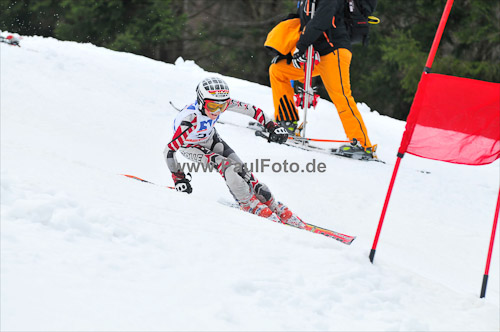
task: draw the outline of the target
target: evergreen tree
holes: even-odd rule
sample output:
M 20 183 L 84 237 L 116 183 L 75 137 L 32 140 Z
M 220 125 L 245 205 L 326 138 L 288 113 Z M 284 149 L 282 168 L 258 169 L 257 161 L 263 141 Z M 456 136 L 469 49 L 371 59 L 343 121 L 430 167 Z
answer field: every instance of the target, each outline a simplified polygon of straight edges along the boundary
M 263 45 L 268 32 L 283 18 L 296 11 L 297 0 L 35 0 L 0 0 L 0 30 L 27 35 L 51 36 L 59 39 L 86 42 L 116 50 L 136 53 L 158 60 L 174 62 L 178 56 L 193 60 L 205 70 L 269 85 L 268 69 L 271 57 Z M 365 102 L 380 113 L 404 120 L 409 111 L 422 71 L 444 8 L 445 0 L 379 0 L 375 15 L 381 19 L 381 24 L 371 27 L 369 47 L 353 45 L 353 58 L 351 66 L 351 79 L 353 94 L 357 102 Z M 500 0 L 461 0 L 454 3 L 432 70 L 433 72 L 500 83 L 500 27 Z M 323 91 L 321 96 L 328 99 L 328 95 Z
M 88 42 L 115 50 L 142 54 L 155 59 L 164 60 L 168 58 L 170 43 L 177 39 L 182 30 L 182 26 L 185 21 L 185 15 L 176 15 L 175 10 L 171 0 L 131 0 L 127 1 L 119 0 L 83 0 L 79 1 L 63 0 L 60 5 L 65 9 L 66 14 L 55 30 L 55 36 L 61 39 Z
M 62 8 L 59 7 L 59 0 L 32 0 L 14 1 L 0 0 L 0 30 L 5 30 L 25 35 L 53 36 L 53 32 L 57 24 L 60 17 L 63 16 Z

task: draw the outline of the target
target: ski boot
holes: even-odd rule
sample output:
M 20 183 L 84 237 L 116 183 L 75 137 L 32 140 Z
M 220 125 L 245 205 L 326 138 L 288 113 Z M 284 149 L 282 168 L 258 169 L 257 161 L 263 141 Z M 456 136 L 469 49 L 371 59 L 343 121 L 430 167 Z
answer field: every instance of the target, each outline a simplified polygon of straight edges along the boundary
M 355 159 L 364 160 L 376 159 L 377 158 L 375 154 L 376 149 L 377 145 L 370 147 L 365 148 L 361 146 L 361 144 L 354 138 L 351 143 L 341 146 L 336 150 L 336 154 Z
M 290 210 L 287 206 L 280 202 L 279 202 L 272 199 L 266 203 L 270 208 L 279 218 L 282 223 L 287 224 L 294 227 L 300 228 L 304 228 L 306 227 L 305 223 Z
M 258 216 L 272 220 L 276 222 L 280 221 L 279 217 L 275 214 L 273 212 L 266 204 L 260 202 L 258 198 L 254 195 L 246 202 L 239 202 L 239 205 L 242 210 Z

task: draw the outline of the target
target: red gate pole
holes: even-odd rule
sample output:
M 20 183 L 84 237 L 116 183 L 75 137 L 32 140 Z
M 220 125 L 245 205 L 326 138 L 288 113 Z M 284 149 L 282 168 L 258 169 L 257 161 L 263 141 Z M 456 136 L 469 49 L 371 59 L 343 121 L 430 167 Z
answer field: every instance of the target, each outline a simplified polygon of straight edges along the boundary
M 494 219 L 489 247 L 486 265 L 485 272 L 483 278 L 482 286 L 481 291 L 480 298 L 484 298 L 485 297 L 486 289 L 488 278 L 489 270 L 494 243 L 496 232 L 496 228 L 498 220 L 500 207 L 500 190 L 499 188 L 499 193 L 497 201 L 495 214 Z
M 410 117 L 408 115 L 407 123 L 407 127 L 402 139 L 402 141 L 398 152 L 397 159 L 393 172 L 388 190 L 381 215 L 372 247 L 369 257 L 372 264 L 373 262 L 378 241 L 388 205 L 401 160 L 402 159 L 412 137 L 415 124 L 409 123 Z M 434 59 L 436 53 L 452 7 L 454 0 L 447 0 L 433 43 L 423 72 L 422 76 L 430 73 Z M 417 113 L 414 120 L 416 122 Z M 411 108 L 410 113 L 411 115 Z
M 448 19 L 449 14 L 451 10 L 454 0 L 448 0 L 446 4 L 439 24 L 433 43 L 425 66 L 424 72 L 429 73 L 432 67 L 433 61 L 439 45 L 446 24 Z
M 372 264 L 374 259 L 374 258 L 378 241 L 385 216 L 394 184 L 402 157 L 399 157 L 399 153 L 398 156 L 393 172 L 388 190 L 380 218 L 376 233 L 370 254 L 369 257 Z

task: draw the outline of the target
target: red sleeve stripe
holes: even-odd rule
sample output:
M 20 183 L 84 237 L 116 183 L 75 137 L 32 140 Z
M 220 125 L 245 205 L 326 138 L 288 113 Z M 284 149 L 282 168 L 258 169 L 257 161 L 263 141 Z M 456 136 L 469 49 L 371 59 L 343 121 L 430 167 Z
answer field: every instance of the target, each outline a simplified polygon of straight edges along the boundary
M 177 129 L 174 135 L 172 140 L 168 145 L 168 146 L 171 150 L 176 151 L 181 147 L 182 147 L 188 135 L 196 129 L 197 117 L 195 117 L 191 122 L 191 126 L 187 128 L 184 132 L 181 132 L 183 125 L 181 124 Z
M 181 135 L 177 136 L 177 138 L 173 139 L 168 145 L 168 147 L 172 150 L 176 151 L 181 147 L 182 147 L 187 137 L 190 133 L 194 131 L 195 127 L 191 127 L 184 131 Z

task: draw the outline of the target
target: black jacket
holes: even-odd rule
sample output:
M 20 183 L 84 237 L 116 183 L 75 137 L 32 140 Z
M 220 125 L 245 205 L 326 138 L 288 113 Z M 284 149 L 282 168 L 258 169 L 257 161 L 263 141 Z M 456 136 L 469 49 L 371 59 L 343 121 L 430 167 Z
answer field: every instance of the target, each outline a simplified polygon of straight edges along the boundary
M 303 32 L 297 44 L 297 48 L 304 53 L 309 45 L 313 44 L 314 49 L 322 55 L 330 53 L 339 48 L 345 48 L 351 50 L 351 44 L 344 21 L 344 0 L 300 0 L 298 10 L 298 14 L 301 20 L 301 28 Z M 312 1 L 315 1 L 315 12 L 311 20 Z M 332 23 L 337 27 L 335 28 Z

